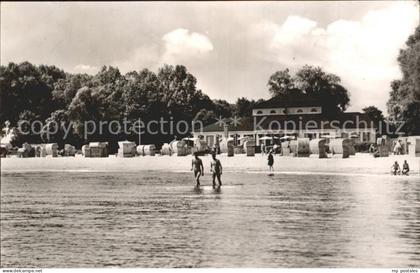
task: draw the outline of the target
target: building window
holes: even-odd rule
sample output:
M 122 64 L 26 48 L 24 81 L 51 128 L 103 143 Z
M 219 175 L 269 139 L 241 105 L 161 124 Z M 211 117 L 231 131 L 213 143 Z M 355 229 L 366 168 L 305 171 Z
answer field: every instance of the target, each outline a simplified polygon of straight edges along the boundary
M 210 136 L 206 136 L 206 141 L 209 147 L 213 147 L 215 143 L 214 142 L 214 136 L 212 135 L 208 135 Z
M 298 113 L 302 113 L 304 111 L 302 109 L 298 109 L 297 112 Z
M 313 108 L 312 107 L 311 112 L 317 112 L 319 111 L 315 108 Z
M 362 137 L 362 141 L 365 142 L 369 142 L 370 140 L 370 132 L 363 132 Z
M 263 114 L 263 112 L 261 111 L 257 111 L 257 114 Z
M 275 110 L 271 110 L 270 113 L 271 114 L 276 114 L 276 111 Z

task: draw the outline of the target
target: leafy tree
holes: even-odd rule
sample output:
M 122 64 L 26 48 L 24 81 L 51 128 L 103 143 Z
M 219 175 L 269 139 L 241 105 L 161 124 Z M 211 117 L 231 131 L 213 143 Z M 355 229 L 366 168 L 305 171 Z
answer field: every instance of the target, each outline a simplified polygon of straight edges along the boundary
M 391 89 L 390 93 L 390 97 L 387 103 L 387 109 L 389 116 L 390 121 L 395 122 L 401 118 L 401 114 L 403 106 L 401 104 L 401 100 L 402 102 L 400 91 L 400 87 L 402 83 L 401 80 L 393 80 L 390 85 Z M 406 98 L 407 94 L 404 94 L 405 96 Z
M 301 90 L 309 97 L 318 99 L 320 101 L 323 108 L 323 112 L 327 114 L 333 114 L 345 111 L 350 101 L 348 91 L 341 84 L 341 79 L 336 75 L 324 72 L 320 67 L 315 67 L 306 65 L 295 74 L 295 81 L 297 88 Z
M 83 87 L 78 90 L 75 96 L 69 106 L 68 111 L 69 118 L 73 122 L 73 126 L 76 134 L 81 137 L 85 136 L 85 122 L 93 121 L 96 126 L 103 117 L 103 106 L 99 99 L 98 92 L 91 88 L 87 87 Z
M 107 67 L 105 66 L 93 77 L 93 84 L 95 92 L 98 97 L 98 101 L 100 101 L 102 108 L 100 109 L 103 120 L 121 120 L 125 108 L 122 104 L 124 90 L 126 85 L 126 80 L 124 76 L 120 72 L 117 68 L 111 66 Z
M 276 72 L 270 76 L 268 83 L 270 93 L 273 97 L 277 96 L 284 97 L 285 99 L 294 97 L 295 96 L 306 96 L 310 98 L 319 100 L 323 109 L 323 113 L 329 115 L 333 115 L 337 113 L 345 111 L 350 101 L 348 91 L 341 84 L 341 79 L 336 75 L 324 72 L 320 67 L 316 67 L 305 65 L 292 77 L 289 73 L 288 69 Z
M 206 110 L 214 113 L 214 106 L 215 108 L 213 101 L 205 94 L 200 90 L 198 90 L 193 97 L 191 102 L 192 106 L 192 111 L 194 116 L 196 116 L 196 114 L 202 110 Z
M 403 76 L 401 80 L 396 80 L 391 83 L 390 97 L 387 104 L 388 111 L 391 121 L 396 122 L 405 122 L 404 130 L 407 134 L 412 135 L 420 134 L 420 54 L 420 25 L 416 29 L 414 34 L 409 37 L 406 43 L 406 48 L 401 50 L 398 59 Z
M 55 82 L 53 91 L 52 92 L 53 99 L 60 109 L 66 109 L 69 105 L 79 89 L 83 87 L 92 87 L 92 81 L 93 77 L 87 74 L 71 74 L 67 73 L 65 78 L 60 79 Z
M 205 126 L 213 123 L 216 122 L 217 118 L 218 118 L 214 112 L 210 110 L 210 111 L 206 109 L 202 109 L 198 112 L 197 112 L 194 118 L 195 121 L 201 121 L 203 124 Z
M 126 85 L 122 96 L 122 100 L 125 107 L 124 112 L 124 116 L 131 120 L 137 120 L 141 118 L 145 120 L 150 118 L 151 116 L 158 115 L 158 112 L 154 113 L 160 106 L 159 89 L 159 82 L 156 74 L 146 69 L 139 72 L 134 71 L 126 74 Z
M 80 143 L 79 139 L 74 136 L 73 131 L 72 125 L 70 122 L 69 116 L 65 110 L 59 110 L 52 112 L 50 117 L 46 119 L 45 124 L 41 132 L 41 138 L 43 142 L 48 143 L 57 143 L 60 148 L 64 148 L 64 144 L 74 144 L 78 146 Z
M 406 43 L 406 48 L 401 50 L 398 59 L 403 76 L 403 81 L 407 84 L 410 91 L 410 95 L 413 100 L 418 101 L 420 100 L 420 24 L 416 29 L 413 35 L 409 36 L 409 37 Z
M 382 111 L 377 108 L 378 107 L 373 106 L 369 106 L 362 109 L 364 113 L 368 115 L 368 116 L 372 121 L 377 122 L 384 121 L 384 117 Z
M 58 80 L 66 78 L 66 73 L 62 70 L 54 66 L 43 65 L 39 65 L 38 68 L 39 72 L 41 75 L 41 79 L 49 88 L 52 92 L 54 85 Z
M 214 99 L 216 100 L 213 100 L 214 106 L 214 112 L 218 118 L 220 117 L 225 118 L 231 118 L 234 112 L 234 105 L 231 104 L 225 100 L 218 99 Z
M 163 109 L 167 109 L 169 114 L 176 120 L 192 120 L 194 115 L 192 105 L 191 103 L 193 99 L 197 94 L 196 83 L 196 78 L 191 74 L 187 70 L 184 66 L 180 65 L 173 66 L 169 65 L 164 65 L 164 67 L 160 68 L 158 72 L 159 88 Z
M 0 113 L 0 120 L 1 124 L 8 120 L 12 126 L 16 125 L 20 113 L 26 110 L 30 111 L 39 116 L 40 118 L 45 119 L 55 107 L 53 103 L 51 103 L 53 86 L 55 81 L 65 77 L 65 73 L 61 70 L 53 66 L 46 66 L 42 65 L 37 67 L 28 62 L 24 62 L 19 64 L 9 63 L 8 66 L 1 66 L 0 71 L 0 106 L 2 110 Z
M 12 145 L 16 146 L 20 146 L 24 143 L 28 143 L 33 144 L 41 143 L 40 134 L 42 128 L 42 124 L 40 120 L 40 116 L 29 110 L 25 110 L 19 114 L 18 119 L 17 126 L 17 130 L 14 130 L 16 134 L 12 141 Z
M 79 89 L 74 97 L 68 107 L 68 113 L 70 120 L 73 124 L 75 135 L 86 142 L 95 141 L 105 141 L 109 142 L 109 147 L 111 151 L 116 151 L 117 141 L 121 139 L 126 139 L 121 126 L 125 108 L 123 101 L 123 96 L 127 83 L 126 78 L 121 74 L 117 68 L 104 66 L 90 81 L 90 87 L 86 86 Z M 112 122 L 117 121 L 117 123 Z
M 234 115 L 238 116 L 239 117 L 251 117 L 252 115 L 252 110 L 254 107 L 256 102 L 253 100 L 248 100 L 247 98 L 243 97 L 242 98 L 238 98 L 236 102 L 235 107 Z
M 382 123 L 386 120 L 385 119 L 381 110 L 374 106 L 369 106 L 362 109 L 364 113 L 368 116 L 370 120 L 374 123 L 375 127 L 379 129 L 378 133 L 381 134 L 386 133 L 386 129 L 385 124 Z
M 279 96 L 288 95 L 292 92 L 295 87 L 294 78 L 290 75 L 289 70 L 290 69 L 284 69 L 286 70 L 277 71 L 273 74 L 271 75 L 267 84 L 269 88 L 269 91 L 272 97 Z

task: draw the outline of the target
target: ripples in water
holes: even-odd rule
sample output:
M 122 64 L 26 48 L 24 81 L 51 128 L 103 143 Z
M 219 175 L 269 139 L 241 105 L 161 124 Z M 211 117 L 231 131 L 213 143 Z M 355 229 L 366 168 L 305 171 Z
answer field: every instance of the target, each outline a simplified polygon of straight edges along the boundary
M 225 173 L 223 177 L 224 186 L 218 193 L 212 189 L 209 176 L 203 176 L 201 190 L 194 189 L 192 175 L 188 173 L 56 173 L 3 173 L 1 181 L 1 267 L 8 267 L 235 267 L 393 267 L 420 266 L 420 184 L 418 179 L 397 177 L 312 175 L 280 174 L 270 177 L 260 173 Z

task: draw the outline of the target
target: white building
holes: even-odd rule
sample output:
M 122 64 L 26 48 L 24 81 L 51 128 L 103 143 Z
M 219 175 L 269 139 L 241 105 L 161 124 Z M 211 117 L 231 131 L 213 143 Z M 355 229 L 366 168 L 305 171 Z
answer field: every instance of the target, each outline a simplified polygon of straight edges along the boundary
M 319 101 L 306 98 L 296 98 L 287 100 L 276 97 L 259 104 L 252 111 L 252 118 L 225 119 L 225 125 L 220 121 L 193 132 L 194 137 L 203 137 L 211 148 L 215 144 L 217 136 L 223 136 L 226 134 L 235 139 L 237 145 L 241 144 L 241 140 L 245 137 L 253 137 L 259 144 L 261 138 L 267 139 L 267 136 L 273 139 L 278 139 L 284 136 L 307 137 L 311 139 L 316 138 L 320 138 L 351 137 L 361 142 L 367 142 L 374 143 L 376 140 L 376 129 L 374 124 L 365 113 L 354 112 L 350 112 L 338 114 L 331 117 L 326 116 Z

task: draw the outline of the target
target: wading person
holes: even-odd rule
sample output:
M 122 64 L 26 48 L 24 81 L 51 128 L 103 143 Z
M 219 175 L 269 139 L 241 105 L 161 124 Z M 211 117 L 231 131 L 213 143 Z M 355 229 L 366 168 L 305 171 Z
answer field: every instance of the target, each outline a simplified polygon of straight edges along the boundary
M 268 156 L 268 162 L 269 170 L 271 173 L 274 169 L 273 168 L 274 161 L 273 152 L 271 149 Z
M 212 153 L 212 161 L 210 166 L 212 174 L 212 179 L 213 187 L 214 189 L 216 187 L 215 182 L 216 177 L 218 181 L 218 187 L 220 188 L 222 185 L 221 179 L 222 171 L 222 166 L 220 160 L 216 158 L 216 153 Z
M 192 164 L 191 171 L 194 171 L 194 176 L 196 180 L 196 186 L 199 187 L 200 185 L 200 177 L 203 176 L 204 176 L 204 169 L 203 164 L 201 159 L 199 158 L 197 153 L 194 153 L 195 158 L 192 160 Z
M 398 173 L 398 176 L 401 172 L 400 166 L 399 165 L 397 161 L 395 161 L 391 168 L 391 172 L 393 175 L 397 175 Z
M 402 171 L 403 176 L 404 175 L 408 175 L 410 170 L 409 167 L 409 166 L 406 160 L 404 160 Z

